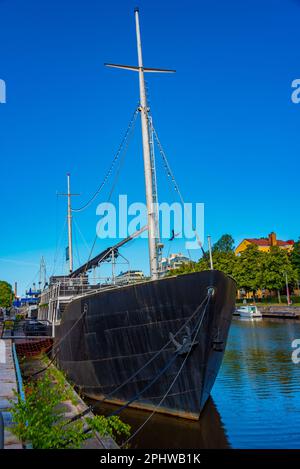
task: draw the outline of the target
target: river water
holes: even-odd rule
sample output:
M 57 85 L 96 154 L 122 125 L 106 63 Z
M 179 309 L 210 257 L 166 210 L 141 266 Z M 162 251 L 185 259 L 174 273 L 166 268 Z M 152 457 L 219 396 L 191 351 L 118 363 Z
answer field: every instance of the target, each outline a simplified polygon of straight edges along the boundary
M 294 364 L 291 357 L 293 350 L 291 344 L 294 339 L 300 339 L 300 321 L 274 320 L 249 321 L 233 319 L 224 360 L 212 393 L 212 397 L 207 404 L 200 418 L 197 422 L 156 414 L 152 418 L 131 442 L 131 448 L 293 448 L 300 448 L 300 364 Z M 149 413 L 127 408 L 121 415 L 123 420 L 132 426 L 132 432 L 145 421 Z M 99 403 L 98 412 L 107 414 L 115 407 Z

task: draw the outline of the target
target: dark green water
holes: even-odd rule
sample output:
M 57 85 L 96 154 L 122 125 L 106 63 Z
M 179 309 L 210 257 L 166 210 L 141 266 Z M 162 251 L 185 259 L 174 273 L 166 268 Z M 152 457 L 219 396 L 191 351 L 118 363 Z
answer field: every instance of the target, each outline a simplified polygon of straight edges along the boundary
M 294 339 L 300 338 L 300 322 L 283 320 L 265 320 L 253 322 L 234 319 L 231 328 L 227 348 L 222 367 L 212 392 L 212 398 L 207 404 L 198 423 L 156 414 L 131 443 L 133 447 L 142 448 L 300 448 L 300 366 L 293 363 L 291 357 L 293 351 L 291 344 Z M 133 431 L 145 421 L 149 413 L 130 409 L 126 409 L 122 414 L 122 419 L 131 424 Z M 109 413 L 113 406 L 103 404 L 98 407 L 100 412 Z

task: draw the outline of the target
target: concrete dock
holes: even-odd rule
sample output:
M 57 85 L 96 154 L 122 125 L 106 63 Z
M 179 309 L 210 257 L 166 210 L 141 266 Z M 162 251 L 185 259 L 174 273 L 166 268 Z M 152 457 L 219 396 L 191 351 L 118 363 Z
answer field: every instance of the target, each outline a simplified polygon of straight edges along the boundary
M 299 320 L 300 318 L 300 308 L 299 306 L 287 305 L 281 304 L 283 305 L 261 305 L 257 304 L 259 310 L 262 314 L 263 317 L 268 318 L 294 319 Z
M 287 319 L 300 320 L 300 306 L 296 306 L 283 304 L 281 305 L 277 304 L 273 305 L 271 304 L 267 305 L 263 305 L 260 303 L 251 303 L 252 305 L 256 305 L 263 318 L 270 318 Z M 239 314 L 235 311 L 233 316 L 239 316 Z M 244 305 L 238 304 L 237 303 L 236 308 Z
M 4 438 L 4 449 L 22 449 L 22 443 L 12 434 L 10 430 L 12 423 L 10 409 L 12 405 L 10 401 L 17 401 L 13 390 L 17 391 L 18 389 L 15 366 L 13 356 L 11 340 L 0 340 L 0 411 L 3 416 L 5 429 Z

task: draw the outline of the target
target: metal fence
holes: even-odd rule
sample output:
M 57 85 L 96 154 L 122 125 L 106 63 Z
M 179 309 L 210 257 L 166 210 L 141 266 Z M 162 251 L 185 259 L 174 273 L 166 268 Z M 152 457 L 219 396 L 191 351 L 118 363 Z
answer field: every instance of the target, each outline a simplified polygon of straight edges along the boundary
M 1 322 L 0 333 L 0 339 L 35 339 L 48 337 L 52 337 L 51 323 L 47 320 L 20 319 L 9 319 Z

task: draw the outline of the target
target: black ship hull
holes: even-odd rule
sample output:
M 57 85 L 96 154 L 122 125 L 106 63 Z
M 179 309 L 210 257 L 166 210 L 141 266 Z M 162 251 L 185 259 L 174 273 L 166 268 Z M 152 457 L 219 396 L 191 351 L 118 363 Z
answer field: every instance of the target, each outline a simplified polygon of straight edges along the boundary
M 227 338 L 235 303 L 235 282 L 221 272 L 213 270 L 188 274 L 135 284 L 88 295 L 73 300 L 64 312 L 58 331 L 57 341 L 61 340 L 58 357 L 60 367 L 64 369 L 71 381 L 87 396 L 99 400 L 105 397 L 107 401 L 123 405 L 137 397 L 130 405 L 134 407 L 161 412 L 197 420 L 209 396 L 221 364 L 225 349 Z M 182 347 L 184 340 L 188 343 L 186 348 Z

